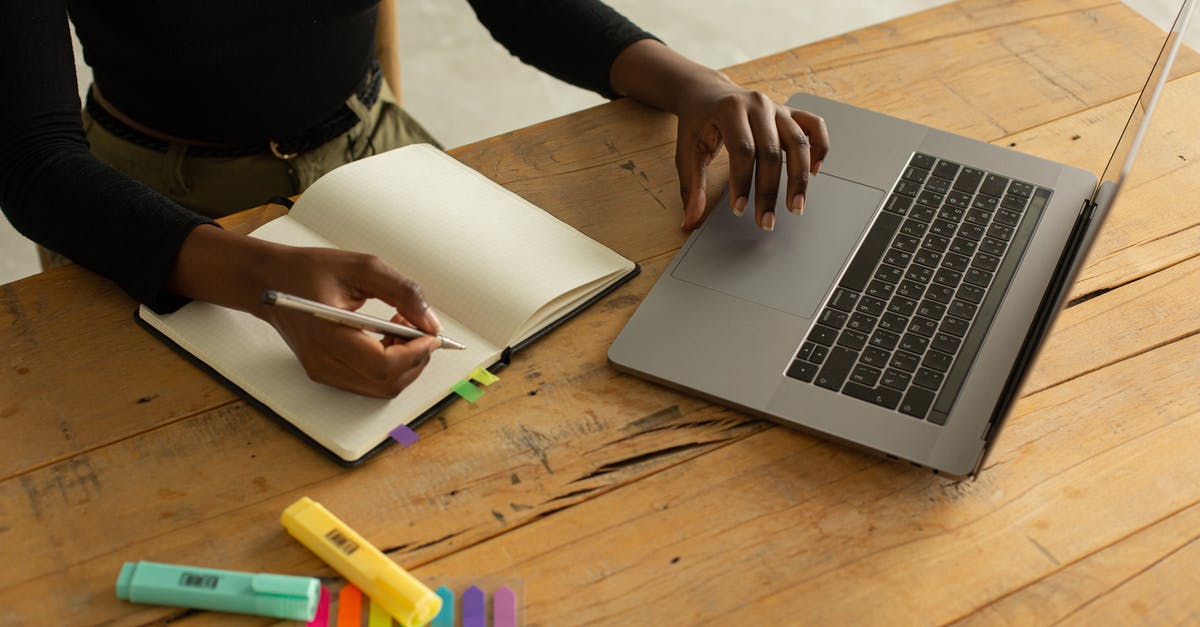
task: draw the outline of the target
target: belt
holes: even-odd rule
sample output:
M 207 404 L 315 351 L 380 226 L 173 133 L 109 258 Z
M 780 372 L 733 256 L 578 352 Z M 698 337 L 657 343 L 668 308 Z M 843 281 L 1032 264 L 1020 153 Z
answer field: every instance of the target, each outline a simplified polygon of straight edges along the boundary
M 232 145 L 205 145 L 187 144 L 187 155 L 197 157 L 233 157 L 270 154 L 282 159 L 289 159 L 320 146 L 344 134 L 361 121 L 359 117 L 347 104 L 342 104 L 337 111 L 306 130 L 289 137 L 256 144 Z M 139 146 L 166 153 L 171 142 L 142 132 L 116 118 L 97 102 L 89 89 L 87 96 L 85 108 L 90 117 L 105 130 L 122 139 Z M 363 79 L 356 87 L 353 93 L 368 110 L 375 105 L 381 89 L 382 75 L 378 61 L 373 61 Z

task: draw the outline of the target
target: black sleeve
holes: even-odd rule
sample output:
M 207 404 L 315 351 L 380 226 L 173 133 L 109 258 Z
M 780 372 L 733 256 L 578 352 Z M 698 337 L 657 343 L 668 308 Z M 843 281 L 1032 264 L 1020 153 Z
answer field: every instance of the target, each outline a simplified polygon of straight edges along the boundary
M 567 82 L 596 92 L 608 98 L 618 97 L 611 87 L 609 76 L 611 65 L 620 52 L 638 40 L 654 37 L 599 0 L 469 0 L 478 18 L 498 42 L 523 61 Z
M 64 0 L 31 0 L 5 3 L 0 11 L 0 84 L 5 88 L 0 103 L 0 207 L 18 232 L 115 281 L 134 298 L 162 312 L 177 308 L 187 301 L 166 291 L 164 287 L 182 242 L 195 226 L 212 221 L 188 211 L 134 180 L 99 162 L 91 155 L 83 129 L 66 9 Z

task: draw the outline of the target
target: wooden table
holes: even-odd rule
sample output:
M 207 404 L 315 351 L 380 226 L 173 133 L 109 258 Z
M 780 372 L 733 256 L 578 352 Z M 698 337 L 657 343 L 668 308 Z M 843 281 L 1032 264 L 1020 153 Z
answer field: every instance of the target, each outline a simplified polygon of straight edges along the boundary
M 421 441 L 408 449 L 394 447 L 359 469 L 337 467 L 132 324 L 133 302 L 111 284 L 75 267 L 4 285 L 0 305 L 0 625 L 121 624 L 265 624 L 266 620 L 128 604 L 114 598 L 113 583 L 123 561 L 145 559 L 236 569 L 329 576 L 333 573 L 284 532 L 277 519 L 285 506 L 304 494 L 322 502 L 418 576 L 517 577 L 523 584 L 527 625 L 612 624 L 835 624 L 1196 622 L 1200 617 L 1200 314 L 1194 296 L 1200 289 L 1200 59 L 1189 51 L 1161 107 L 1136 169 L 982 474 L 962 483 L 825 442 L 614 372 L 604 352 L 684 238 L 673 158 L 674 118 L 622 100 L 455 150 L 453 155 L 643 265 L 643 275 L 518 357 L 474 407 L 462 401 L 419 429 Z M 1100 172 L 1161 33 L 1120 3 L 1097 0 L 1035 0 L 998 3 L 966 0 L 731 68 L 732 78 L 779 99 L 806 90 Z M 713 197 L 725 175 L 723 161 L 714 165 Z M 234 229 L 263 218 L 261 212 L 237 216 Z

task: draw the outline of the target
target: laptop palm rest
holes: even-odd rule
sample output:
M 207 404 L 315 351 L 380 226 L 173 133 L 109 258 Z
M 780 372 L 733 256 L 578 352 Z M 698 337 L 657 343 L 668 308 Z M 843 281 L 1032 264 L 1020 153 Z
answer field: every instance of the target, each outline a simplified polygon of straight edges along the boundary
M 804 216 L 793 215 L 783 207 L 785 185 L 781 184 L 774 232 L 766 232 L 755 225 L 753 201 L 741 218 L 732 214 L 727 194 L 713 211 L 672 273 L 674 278 L 804 318 L 813 317 L 840 270 L 846 263 L 885 195 L 881 190 L 829 174 L 821 174 L 810 179 Z

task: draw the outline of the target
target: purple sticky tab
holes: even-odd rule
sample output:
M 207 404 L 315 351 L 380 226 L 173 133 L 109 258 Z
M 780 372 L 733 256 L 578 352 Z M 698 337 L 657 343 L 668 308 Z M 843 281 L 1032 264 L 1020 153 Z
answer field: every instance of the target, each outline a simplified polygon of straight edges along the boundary
M 516 595 L 512 589 L 506 586 L 502 586 L 493 591 L 493 627 L 517 627 L 517 620 Z
M 483 590 L 477 586 L 472 585 L 462 595 L 462 627 L 486 627 L 486 603 L 485 594 Z
M 400 425 L 389 433 L 390 437 L 403 446 L 407 447 L 417 442 L 419 438 L 418 434 L 406 425 Z

